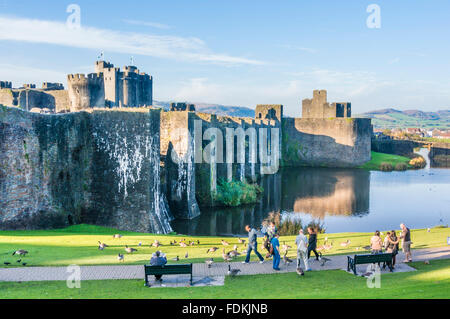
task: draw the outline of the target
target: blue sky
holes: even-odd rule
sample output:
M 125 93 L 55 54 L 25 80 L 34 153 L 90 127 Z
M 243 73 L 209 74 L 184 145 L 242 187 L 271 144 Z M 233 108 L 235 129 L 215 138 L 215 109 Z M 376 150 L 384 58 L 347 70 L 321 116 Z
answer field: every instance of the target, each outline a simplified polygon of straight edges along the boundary
M 92 72 L 94 62 L 101 51 L 105 51 L 105 58 L 118 66 L 129 64 L 132 55 L 137 66 L 154 77 L 154 99 L 215 103 L 253 107 L 261 103 L 284 103 L 286 115 L 300 116 L 302 99 L 311 97 L 313 89 L 327 89 L 329 101 L 352 101 L 354 114 L 378 108 L 419 109 L 431 111 L 450 108 L 450 1 L 276 1 L 138 1 L 20 1 L 0 0 L 0 80 L 12 80 L 15 86 L 30 82 L 57 81 L 66 83 L 65 74 Z M 69 30 L 65 24 L 68 17 L 67 6 L 74 3 L 81 7 L 81 29 Z M 367 28 L 366 21 L 369 15 L 365 10 L 372 3 L 380 6 L 381 28 Z

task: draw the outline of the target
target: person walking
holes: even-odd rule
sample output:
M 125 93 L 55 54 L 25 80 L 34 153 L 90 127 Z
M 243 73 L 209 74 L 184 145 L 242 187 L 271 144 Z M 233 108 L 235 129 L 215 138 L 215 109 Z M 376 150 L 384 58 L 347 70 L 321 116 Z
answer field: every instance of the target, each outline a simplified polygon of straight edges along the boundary
M 405 259 L 404 262 L 407 263 L 412 262 L 411 247 L 412 241 L 411 243 L 411 238 L 410 229 L 407 227 L 403 223 L 399 225 L 402 231 L 400 238 L 401 240 L 402 238 L 402 249 L 405 255 Z
M 279 267 L 281 256 L 280 258 L 279 247 L 280 246 L 278 238 L 279 238 L 279 234 L 275 234 L 271 241 L 271 244 L 273 252 L 273 269 L 277 271 L 281 270 L 280 269 Z
M 266 255 L 266 259 L 271 257 L 272 255 L 270 249 L 271 245 L 271 241 L 274 237 L 277 231 L 276 227 L 274 221 L 270 222 L 265 234 L 264 246 L 268 253 Z
M 382 240 L 380 236 L 380 231 L 377 230 L 370 240 L 371 252 L 373 254 L 378 254 L 382 253 L 382 248 L 383 244 Z
M 257 250 L 257 230 L 251 227 L 249 226 L 251 225 L 245 225 L 245 230 L 249 233 L 248 238 L 248 245 L 246 259 L 241 263 L 248 264 L 248 262 L 249 264 L 251 251 L 253 250 L 259 259 L 261 264 L 264 262 L 264 259 Z
M 317 242 L 317 236 L 316 232 L 312 227 L 308 227 L 307 229 L 309 234 L 308 245 L 307 256 L 309 260 L 311 252 L 315 252 L 314 253 L 316 257 L 316 260 L 320 260 L 321 259 L 317 251 L 316 252 Z
M 302 229 L 299 230 L 299 234 L 296 238 L 295 242 L 297 246 L 297 269 L 301 269 L 301 261 L 302 259 L 305 267 L 305 271 L 310 271 L 308 260 L 307 252 L 308 248 L 308 240 Z
M 397 238 L 395 230 L 392 230 L 388 239 L 389 243 L 387 249 L 386 248 L 387 253 L 391 253 L 392 255 L 392 267 L 394 268 L 396 261 L 396 255 L 398 254 L 399 242 L 400 240 L 401 239 Z

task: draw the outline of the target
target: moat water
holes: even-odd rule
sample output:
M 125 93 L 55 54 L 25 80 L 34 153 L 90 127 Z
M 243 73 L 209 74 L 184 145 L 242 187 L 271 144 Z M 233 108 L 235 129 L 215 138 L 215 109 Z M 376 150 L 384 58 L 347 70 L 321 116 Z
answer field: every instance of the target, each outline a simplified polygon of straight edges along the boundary
M 321 223 L 327 233 L 344 232 L 371 232 L 377 230 L 397 229 L 402 222 L 413 228 L 426 228 L 450 223 L 450 169 L 429 168 L 429 164 L 425 169 L 400 172 L 382 172 L 357 169 L 299 168 L 284 169 L 274 175 L 264 177 L 261 182 L 265 192 L 257 205 L 234 208 L 226 208 L 202 209 L 201 216 L 193 220 L 176 220 L 171 224 L 175 232 L 188 235 L 208 235 L 231 236 L 245 235 L 244 226 L 250 224 L 259 227 L 270 214 L 279 214 L 281 221 L 301 221 L 302 225 L 306 225 L 312 221 Z

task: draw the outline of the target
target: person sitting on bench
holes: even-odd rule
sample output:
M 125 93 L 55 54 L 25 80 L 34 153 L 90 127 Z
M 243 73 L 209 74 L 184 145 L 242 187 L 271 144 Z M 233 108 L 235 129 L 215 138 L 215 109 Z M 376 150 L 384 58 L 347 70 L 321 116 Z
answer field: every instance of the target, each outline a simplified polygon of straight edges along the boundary
M 152 254 L 152 257 L 150 261 L 150 265 L 153 266 L 162 266 L 166 264 L 167 263 L 167 259 L 165 254 L 161 253 L 160 251 L 156 251 L 156 252 Z M 158 281 L 162 281 L 162 275 L 155 275 L 155 280 Z

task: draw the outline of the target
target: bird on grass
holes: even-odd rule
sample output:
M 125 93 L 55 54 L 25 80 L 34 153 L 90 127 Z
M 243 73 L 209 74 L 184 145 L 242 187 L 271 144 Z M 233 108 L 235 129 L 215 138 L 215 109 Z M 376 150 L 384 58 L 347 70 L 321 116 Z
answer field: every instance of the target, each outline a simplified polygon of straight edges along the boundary
M 182 247 L 187 247 L 187 244 L 183 242 L 181 242 L 178 244 Z
M 208 253 L 213 253 L 218 250 L 218 247 L 212 247 L 208 249 L 207 252 Z
M 320 252 L 320 256 L 319 254 L 320 258 L 321 264 L 319 265 L 323 267 L 324 266 L 326 262 L 331 261 L 331 259 L 325 257 L 324 258 Z
M 185 258 L 189 258 L 188 252 L 186 252 L 185 257 Z
M 426 261 L 425 259 L 424 264 L 429 265 L 430 263 L 427 259 Z
M 286 244 L 284 240 L 282 247 L 283 251 L 287 252 L 291 247 L 292 249 L 292 247 Z
M 239 245 L 240 244 L 244 244 L 245 242 L 246 241 L 240 238 L 238 240 Z
M 238 269 L 232 269 L 230 264 L 229 266 L 228 264 L 228 275 L 232 277 L 234 277 L 242 270 Z
M 124 259 L 124 255 L 119 253 L 117 258 L 118 258 L 119 263 L 121 260 L 123 263 Z
M 224 247 L 222 254 L 222 258 L 223 256 L 224 261 L 231 261 L 231 257 L 225 252 L 225 248 Z
M 107 247 L 109 247 L 107 244 L 103 243 L 102 244 L 99 240 L 98 242 L 99 244 L 98 248 L 99 250 L 103 250 Z
M 230 245 L 229 244 L 227 241 L 223 240 L 221 240 L 222 245 L 226 246 Z
M 200 245 L 200 240 L 197 240 L 197 244 Z
M 349 240 L 348 240 L 345 242 L 340 243 L 340 244 L 342 247 L 346 247 L 350 245 L 351 241 Z
M 130 247 L 129 248 L 126 244 L 125 249 L 125 250 L 127 253 L 131 253 L 131 254 L 136 251 L 137 251 L 137 249 Z
M 174 257 L 176 258 L 172 258 L 173 261 L 179 261 L 179 256 Z
M 28 251 L 21 249 L 19 250 L 18 250 L 12 253 L 14 254 L 11 255 L 15 256 L 13 255 L 25 256 L 29 253 Z
M 211 267 L 214 262 L 214 259 L 212 258 L 208 258 L 210 259 L 206 259 L 205 262 L 208 267 L 208 268 L 212 268 Z
M 119 234 L 118 234 L 114 234 L 113 237 L 113 239 L 119 239 L 123 236 Z
M 4 265 L 8 266 L 12 264 L 9 262 L 4 262 Z
M 303 272 L 302 268 L 298 267 L 300 268 L 296 268 L 296 273 L 300 276 L 304 276 L 304 270 Z
M 20 259 L 16 261 L 18 262 L 16 263 L 20 263 L 22 260 L 22 259 Z
M 232 258 L 234 258 L 241 255 L 241 253 L 239 253 L 236 249 L 234 250 L 233 250 L 227 253 L 228 256 Z
M 431 232 L 431 229 L 429 228 L 427 228 L 427 232 Z
M 140 242 L 139 241 L 138 246 L 142 246 L 142 242 Z
M 28 264 L 24 262 L 23 264 L 22 262 L 22 266 L 26 266 Z
M 157 248 L 162 245 L 161 244 L 158 240 L 155 240 L 152 244 L 152 246 Z

